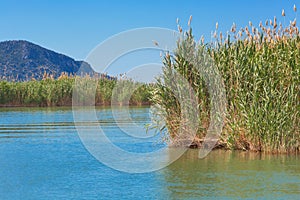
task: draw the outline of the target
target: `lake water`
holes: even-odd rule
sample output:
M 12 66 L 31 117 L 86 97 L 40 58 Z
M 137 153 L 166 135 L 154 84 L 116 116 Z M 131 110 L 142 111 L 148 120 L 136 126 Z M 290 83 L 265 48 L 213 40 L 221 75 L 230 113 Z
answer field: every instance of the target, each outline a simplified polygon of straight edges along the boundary
M 72 111 L 70 108 L 58 108 L 54 109 L 44 108 L 0 108 L 0 199 L 146 199 L 282 199 L 300 199 L 300 157 L 295 155 L 264 155 L 245 152 L 213 151 L 204 159 L 197 159 L 198 150 L 189 150 L 179 159 L 164 169 L 150 173 L 132 174 L 118 171 L 110 168 L 101 163 L 90 154 L 83 145 L 74 127 Z M 164 146 L 157 137 L 151 138 L 152 142 L 132 141 L 126 137 L 120 137 L 120 130 L 113 121 L 111 110 L 107 108 L 97 108 L 97 115 L 102 116 L 102 123 L 111 133 L 110 139 L 117 145 L 122 148 L 137 152 L 143 152 Z M 129 109 L 135 122 L 143 125 L 149 122 L 150 118 L 148 112 L 150 108 L 143 107 Z M 127 122 L 129 128 L 131 122 Z

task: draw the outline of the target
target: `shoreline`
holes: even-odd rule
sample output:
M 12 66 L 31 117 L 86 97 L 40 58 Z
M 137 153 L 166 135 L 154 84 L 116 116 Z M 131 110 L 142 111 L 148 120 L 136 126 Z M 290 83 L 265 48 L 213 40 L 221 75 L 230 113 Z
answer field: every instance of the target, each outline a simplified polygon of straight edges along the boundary
M 0 104 L 0 108 L 51 108 L 68 107 L 87 107 L 92 106 L 99 107 L 120 106 L 118 107 L 132 106 L 136 107 L 143 106 L 149 106 L 152 104 L 149 102 L 144 102 L 142 103 L 129 103 L 128 105 L 124 104 L 109 104 L 103 103 L 105 104 L 87 105 L 74 105 L 70 104 L 60 105 L 49 105 L 51 106 L 45 105 L 39 105 L 33 104 L 25 105 L 7 104 Z
M 263 151 L 253 150 L 237 149 L 231 149 L 224 147 L 217 147 L 219 146 L 212 148 L 212 151 L 224 151 L 241 152 L 246 152 L 259 154 L 270 155 L 298 155 L 296 156 L 300 155 L 300 150 L 296 151 L 286 152 L 275 152 Z M 188 146 L 190 147 L 186 147 L 189 149 L 194 150 L 200 150 L 202 146 L 194 147 Z
M 218 150 L 227 151 L 236 151 L 249 152 L 262 154 L 279 155 L 300 155 L 300 149 L 296 149 L 293 151 L 270 151 L 254 149 L 250 149 L 236 148 L 237 147 L 230 149 L 232 148 L 229 148 L 227 143 L 219 140 L 218 141 L 214 147 L 213 147 L 212 151 Z M 190 149 L 194 149 L 199 150 L 202 148 L 202 144 L 204 140 L 203 138 L 201 143 L 193 141 L 187 148 Z

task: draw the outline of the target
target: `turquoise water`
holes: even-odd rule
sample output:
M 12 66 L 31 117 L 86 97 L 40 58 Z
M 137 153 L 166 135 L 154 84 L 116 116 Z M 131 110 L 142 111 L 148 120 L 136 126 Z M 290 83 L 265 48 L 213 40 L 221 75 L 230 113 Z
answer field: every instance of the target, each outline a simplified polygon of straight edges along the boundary
M 207 158 L 200 160 L 197 157 L 198 150 L 190 150 L 178 160 L 166 168 L 155 172 L 139 174 L 130 174 L 114 170 L 104 165 L 94 158 L 83 146 L 74 126 L 72 110 L 68 108 L 51 109 L 47 108 L 20 108 L 10 109 L 0 108 L 0 199 L 242 199 L 299 199 L 300 193 L 300 157 L 295 155 L 264 155 L 245 152 L 213 151 Z M 136 139 L 132 143 L 132 138 L 122 135 L 121 131 L 114 123 L 110 108 L 97 108 L 97 115 L 101 117 L 102 126 L 112 134 L 108 136 L 116 145 L 129 151 L 138 152 L 148 152 L 165 146 L 159 142 L 158 136 L 145 141 Z M 148 108 L 131 108 L 131 115 L 136 123 L 143 125 L 149 122 Z M 130 128 L 130 122 L 124 124 Z

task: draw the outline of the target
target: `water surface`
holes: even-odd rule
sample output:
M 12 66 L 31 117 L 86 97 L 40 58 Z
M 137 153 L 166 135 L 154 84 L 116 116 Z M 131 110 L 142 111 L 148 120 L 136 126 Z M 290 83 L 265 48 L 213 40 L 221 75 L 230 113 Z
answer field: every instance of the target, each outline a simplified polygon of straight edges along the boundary
M 0 108 L 0 199 L 242 199 L 299 199 L 300 193 L 300 160 L 298 155 L 266 155 L 244 152 L 214 151 L 207 157 L 201 160 L 197 158 L 198 150 L 190 150 L 174 163 L 162 170 L 150 173 L 138 174 L 130 174 L 114 170 L 102 164 L 91 155 L 82 144 L 74 127 L 72 111 L 70 108 L 16 108 L 12 109 Z M 97 115 L 100 119 L 101 126 L 110 133 L 109 137 L 113 143 L 126 150 L 136 152 L 148 152 L 164 146 L 156 136 L 147 140 L 137 139 L 124 135 L 113 119 L 110 108 L 97 108 Z M 130 109 L 132 118 L 143 127 L 150 119 L 147 107 L 135 108 Z M 121 125 L 130 129 L 132 121 L 125 121 Z M 139 130 L 141 134 L 145 133 Z

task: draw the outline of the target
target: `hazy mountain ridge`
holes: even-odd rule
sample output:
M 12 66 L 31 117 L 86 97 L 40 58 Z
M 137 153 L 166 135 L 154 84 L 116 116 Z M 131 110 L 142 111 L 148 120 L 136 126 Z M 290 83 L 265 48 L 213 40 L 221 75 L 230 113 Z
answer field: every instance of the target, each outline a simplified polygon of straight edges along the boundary
M 42 47 L 33 43 L 23 40 L 13 40 L 9 41 L 0 42 L 0 79 L 23 81 L 28 80 L 34 78 L 38 80 L 42 79 L 44 73 L 46 72 L 53 75 L 56 79 L 63 72 L 70 74 L 74 74 L 78 71 L 82 64 L 85 65 L 85 69 L 91 72 L 93 71 L 89 64 L 83 61 L 77 61 L 72 58 L 62 54 L 53 51 Z

